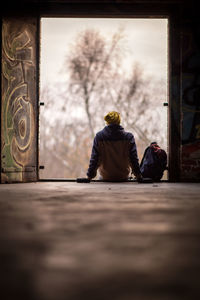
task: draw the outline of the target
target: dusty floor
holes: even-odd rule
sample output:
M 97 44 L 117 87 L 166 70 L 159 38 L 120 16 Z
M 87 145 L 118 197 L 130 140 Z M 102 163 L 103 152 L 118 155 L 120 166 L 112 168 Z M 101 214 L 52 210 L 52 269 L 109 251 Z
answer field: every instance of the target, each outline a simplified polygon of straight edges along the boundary
M 83 184 L 59 182 L 55 183 L 50 182 L 46 183 L 0 185 L 0 295 L 2 300 L 101 300 L 180 300 L 200 300 L 200 184 L 172 183 L 145 184 L 131 183 L 97 183 Z

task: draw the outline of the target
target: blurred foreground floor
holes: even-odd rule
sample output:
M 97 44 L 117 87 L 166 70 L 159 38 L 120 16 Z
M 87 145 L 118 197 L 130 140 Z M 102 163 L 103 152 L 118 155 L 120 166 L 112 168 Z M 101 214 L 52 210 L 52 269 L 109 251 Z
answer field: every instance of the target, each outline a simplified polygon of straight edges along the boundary
M 200 299 L 200 185 L 192 183 L 163 183 L 149 184 L 127 183 L 96 183 L 84 184 L 57 182 L 0 185 L 0 299 L 5 300 L 129 300 L 196 300 Z

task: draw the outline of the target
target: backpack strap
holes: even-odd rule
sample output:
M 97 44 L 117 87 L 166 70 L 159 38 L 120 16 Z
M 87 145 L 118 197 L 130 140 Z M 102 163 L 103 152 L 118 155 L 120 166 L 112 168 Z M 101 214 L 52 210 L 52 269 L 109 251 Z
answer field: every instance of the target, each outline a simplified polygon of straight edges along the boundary
M 143 163 L 146 153 L 150 147 L 150 146 L 146 148 L 141 161 L 140 166 L 141 167 Z

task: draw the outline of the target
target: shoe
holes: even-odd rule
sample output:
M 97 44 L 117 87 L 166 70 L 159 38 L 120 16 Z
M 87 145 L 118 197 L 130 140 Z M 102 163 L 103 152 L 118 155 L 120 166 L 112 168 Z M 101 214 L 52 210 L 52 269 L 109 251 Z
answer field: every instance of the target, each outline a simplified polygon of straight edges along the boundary
M 90 183 L 90 179 L 86 178 L 77 178 L 76 181 L 78 183 Z

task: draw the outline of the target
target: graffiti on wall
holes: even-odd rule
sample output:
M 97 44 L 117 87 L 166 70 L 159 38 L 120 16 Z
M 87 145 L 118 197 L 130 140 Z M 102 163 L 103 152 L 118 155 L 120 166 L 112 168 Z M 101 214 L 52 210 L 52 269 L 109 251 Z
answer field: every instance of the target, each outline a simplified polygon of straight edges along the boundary
M 196 27 L 189 30 L 185 31 L 183 36 L 182 45 L 182 55 L 183 59 L 182 72 L 183 70 L 182 77 L 182 174 L 183 178 L 200 179 L 200 28 Z
M 31 90 L 34 87 L 30 86 L 34 83 L 34 69 L 35 71 L 33 52 L 32 37 L 25 23 L 17 21 L 3 21 L 2 40 L 2 105 L 1 109 L 2 113 L 2 122 L 1 126 L 2 136 L 2 147 L 1 152 L 2 160 L 2 172 L 1 174 L 2 182 L 8 181 L 24 181 L 25 172 L 27 166 L 35 165 L 34 149 L 33 144 L 35 141 L 35 130 L 34 117 L 33 96 Z

